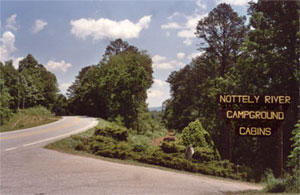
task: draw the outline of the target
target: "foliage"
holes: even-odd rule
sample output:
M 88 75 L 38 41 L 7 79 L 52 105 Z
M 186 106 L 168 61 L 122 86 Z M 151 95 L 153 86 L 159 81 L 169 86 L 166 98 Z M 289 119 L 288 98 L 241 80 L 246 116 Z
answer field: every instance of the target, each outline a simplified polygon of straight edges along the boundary
M 266 174 L 266 181 L 267 185 L 264 190 L 264 191 L 273 193 L 284 192 L 286 187 L 285 186 L 285 180 L 280 178 L 275 178 L 271 170 L 267 170 L 265 174 Z
M 51 110 L 56 100 L 58 90 L 57 86 L 57 82 L 56 78 L 54 74 L 46 70 L 46 68 L 41 64 L 39 64 L 37 60 L 29 53 L 28 56 L 19 62 L 19 67 L 18 69 L 20 76 L 19 82 L 21 83 L 20 93 L 21 95 L 21 104 L 23 109 L 37 105 L 41 105 Z
M 72 86 L 68 89 L 70 102 L 69 104 L 71 111 L 75 114 L 85 114 L 104 118 L 113 121 L 117 119 L 119 122 L 124 123 L 126 127 L 141 131 L 147 127 L 142 123 L 144 113 L 147 112 L 145 102 L 147 97 L 146 90 L 152 85 L 152 60 L 146 52 L 142 51 L 138 51 L 138 49 L 119 39 L 117 39 L 108 46 L 102 61 L 97 65 L 83 68 L 80 72 Z
M 111 126 L 113 127 L 100 128 L 96 128 L 95 132 L 95 136 L 99 135 L 104 136 L 109 136 L 119 141 L 126 141 L 128 136 L 128 130 L 126 128 L 118 126 Z
M 0 113 L 0 125 L 2 125 L 6 122 L 7 122 L 9 118 L 10 118 L 12 114 L 12 110 L 10 108 L 10 103 L 11 99 L 13 99 L 10 95 L 8 91 L 8 89 L 4 83 L 3 76 L 3 74 L 1 70 L 0 73 L 0 108 L 1 106 Z
M 57 99 L 54 104 L 52 109 L 55 114 L 59 116 L 63 116 L 68 114 L 68 109 L 67 111 L 68 105 L 67 99 L 63 94 L 59 94 L 57 97 Z
M 209 133 L 203 128 L 201 122 L 198 120 L 195 121 L 190 123 L 189 124 L 189 125 L 183 129 L 182 135 L 182 139 L 185 146 L 191 145 L 192 146 L 196 147 L 196 146 L 209 148 L 213 148 L 213 142 L 210 137 Z
M 53 106 L 56 102 L 58 89 L 57 86 L 57 81 L 55 75 L 47 70 L 42 64 L 39 64 L 37 60 L 29 53 L 26 58 L 25 58 L 19 62 L 19 68 L 16 70 L 13 65 L 12 60 L 5 62 L 5 64 L 0 64 L 1 79 L 3 83 L 1 87 L 3 90 L 3 98 L 7 99 L 7 95 L 4 95 L 4 93 L 8 93 L 10 97 L 11 97 L 6 106 L 8 107 L 10 111 L 7 110 L 6 113 L 15 112 L 21 108 L 23 109 L 40 105 L 43 106 L 52 111 Z M 4 107 L 4 101 L 3 103 L 3 109 Z M 9 119 L 6 117 L 2 117 L 4 118 Z
M 20 109 L 17 113 L 13 114 L 9 121 L 2 126 L 0 128 L 0 132 L 16 130 L 17 129 L 21 129 L 28 128 L 41 125 L 52 122 L 57 120 L 59 118 L 51 116 L 51 112 L 44 107 L 40 106 L 35 106 L 37 107 L 33 107 L 26 109 Z
M 237 13 L 233 11 L 230 5 L 223 3 L 221 3 L 208 14 L 208 16 L 198 22 L 196 29 L 196 33 L 197 37 L 205 41 L 200 43 L 200 50 L 204 50 L 209 57 L 218 59 L 217 60 L 219 76 L 223 76 L 232 67 L 237 60 L 239 53 L 239 47 L 244 41 L 247 30 L 244 24 L 246 17 L 239 17 Z
M 291 167 L 298 169 L 300 169 L 300 120 L 297 121 L 299 122 L 295 125 L 295 129 L 292 132 L 293 137 L 291 139 L 294 143 L 292 144 L 293 150 L 292 150 L 290 155 L 289 156 L 290 162 L 289 160 L 288 166 Z
M 185 146 L 180 142 L 162 142 L 160 146 L 153 146 L 150 144 L 152 140 L 156 138 L 160 133 L 148 131 L 146 134 L 142 135 L 133 130 L 128 130 L 123 132 L 129 132 L 127 139 L 120 140 L 116 133 L 126 129 L 114 123 L 101 120 L 96 128 L 87 132 L 71 137 L 69 141 L 60 141 L 57 147 L 61 148 L 61 142 L 70 145 L 73 149 L 107 157 L 114 158 L 132 160 L 176 169 L 213 175 L 238 179 L 242 178 L 242 174 L 236 174 L 234 170 L 234 165 L 226 161 L 220 161 L 215 158 L 208 158 L 205 160 L 197 158 L 189 161 L 184 158 Z M 203 148 L 196 149 L 201 157 L 211 155 Z M 162 129 L 157 131 L 163 133 Z M 73 144 L 77 142 L 77 146 Z

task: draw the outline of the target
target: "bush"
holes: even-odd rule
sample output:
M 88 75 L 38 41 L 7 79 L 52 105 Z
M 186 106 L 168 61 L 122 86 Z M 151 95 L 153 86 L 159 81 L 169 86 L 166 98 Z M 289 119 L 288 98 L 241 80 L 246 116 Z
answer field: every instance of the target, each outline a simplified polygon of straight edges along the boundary
M 146 136 L 142 135 L 138 135 L 130 134 L 128 138 L 128 143 L 133 147 L 133 151 L 136 152 L 145 152 L 150 146 L 150 144 L 151 140 Z
M 290 174 L 285 174 L 286 184 L 286 190 L 284 191 L 288 192 L 295 193 L 300 193 L 300 169 L 295 168 L 291 171 L 294 173 Z
M 189 124 L 189 125 L 183 129 L 182 136 L 183 144 L 186 146 L 190 145 L 196 147 L 196 146 L 209 148 L 213 148 L 213 142 L 210 137 L 209 133 L 203 128 L 201 122 L 198 120 L 195 121 L 190 123 Z
M 192 158 L 196 160 L 198 162 L 205 162 L 217 160 L 221 160 L 220 159 L 218 155 L 217 156 L 214 150 L 210 148 L 200 147 L 195 147 L 194 149 L 194 153 Z
M 115 126 L 111 126 L 113 127 L 109 127 L 101 128 L 97 127 L 94 134 L 96 135 L 109 136 L 117 140 L 122 141 L 126 141 L 128 136 L 128 129 L 123 127 Z
M 160 146 L 161 150 L 166 153 L 179 153 L 179 152 L 183 153 L 185 151 L 185 147 L 176 143 L 177 142 L 169 142 L 163 141 Z
M 266 178 L 265 178 L 267 185 L 264 190 L 264 191 L 274 193 L 284 192 L 286 188 L 285 181 L 284 179 L 276 178 L 274 176 L 272 170 L 271 171 L 270 169 L 265 172 Z

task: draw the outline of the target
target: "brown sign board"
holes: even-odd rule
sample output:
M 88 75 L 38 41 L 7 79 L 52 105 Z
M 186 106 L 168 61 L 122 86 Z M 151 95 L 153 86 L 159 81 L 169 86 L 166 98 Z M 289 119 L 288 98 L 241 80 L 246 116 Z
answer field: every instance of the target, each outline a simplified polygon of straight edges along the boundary
M 235 131 L 238 135 L 243 136 L 271 136 L 272 134 L 277 128 L 285 118 L 285 111 L 291 103 L 291 96 L 285 95 L 237 95 L 223 94 L 218 96 L 218 101 L 222 106 L 224 116 L 228 122 L 234 120 L 236 125 Z

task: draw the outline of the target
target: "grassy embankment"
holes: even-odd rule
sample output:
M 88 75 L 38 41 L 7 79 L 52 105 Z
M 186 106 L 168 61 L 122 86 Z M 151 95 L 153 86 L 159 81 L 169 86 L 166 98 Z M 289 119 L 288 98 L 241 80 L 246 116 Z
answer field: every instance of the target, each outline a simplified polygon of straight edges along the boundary
M 0 132 L 4 132 L 16 130 L 21 129 L 29 128 L 46 124 L 59 120 L 62 117 L 56 117 L 52 116 L 51 112 L 49 111 L 45 108 L 41 106 L 37 106 L 39 107 L 36 107 L 25 109 L 20 110 L 11 117 L 10 120 L 0 127 Z
M 222 161 L 203 162 L 201 163 L 196 160 L 190 161 L 184 159 L 184 152 L 185 148 L 180 145 L 176 146 L 176 144 L 163 142 L 159 145 L 154 145 L 153 141 L 160 137 L 167 135 L 167 131 L 162 129 L 156 132 L 147 132 L 140 135 L 125 128 L 99 118 L 99 124 L 94 128 L 76 135 L 74 135 L 51 144 L 47 145 L 46 148 L 68 153 L 111 161 L 121 163 L 152 167 L 174 171 L 183 171 L 189 174 L 201 174 L 210 175 L 209 177 L 219 176 L 237 179 L 230 163 Z M 210 157 L 210 153 L 205 153 L 206 157 Z

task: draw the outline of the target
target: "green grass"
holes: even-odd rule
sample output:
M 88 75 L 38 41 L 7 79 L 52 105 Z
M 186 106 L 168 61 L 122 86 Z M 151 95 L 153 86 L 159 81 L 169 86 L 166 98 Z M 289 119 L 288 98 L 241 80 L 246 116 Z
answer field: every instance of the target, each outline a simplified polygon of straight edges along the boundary
M 55 117 L 45 108 L 41 106 L 37 106 L 39 107 L 36 107 L 20 110 L 11 117 L 9 121 L 0 127 L 0 132 L 4 132 L 22 129 L 29 128 L 46 124 L 56 121 L 62 117 Z

